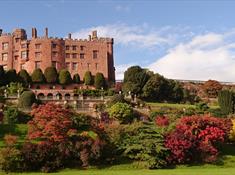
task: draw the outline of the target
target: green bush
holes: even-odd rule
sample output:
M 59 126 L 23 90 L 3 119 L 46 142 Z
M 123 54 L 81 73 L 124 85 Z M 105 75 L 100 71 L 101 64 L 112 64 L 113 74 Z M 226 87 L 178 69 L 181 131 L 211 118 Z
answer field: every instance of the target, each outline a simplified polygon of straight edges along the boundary
M 5 72 L 2 65 L 0 65 L 0 86 L 4 86 L 6 83 Z
M 56 68 L 54 67 L 47 67 L 44 72 L 44 75 L 47 83 L 56 83 L 57 81 L 58 74 Z
M 31 80 L 31 78 L 27 71 L 24 69 L 20 70 L 20 72 L 18 74 L 18 75 L 20 82 L 21 82 L 26 86 L 30 84 Z
M 13 82 L 17 82 L 19 79 L 15 69 L 11 69 L 7 71 L 6 74 L 5 78 L 6 78 L 7 83 Z
M 116 94 L 113 96 L 112 97 L 109 102 L 110 105 L 113 105 L 117 103 L 125 103 L 126 102 L 124 98 L 124 95 L 122 94 Z
M 94 84 L 97 90 L 98 89 L 105 88 L 106 86 L 106 82 L 104 77 L 102 73 L 96 73 L 95 77 Z
M 227 90 L 223 90 L 219 92 L 218 97 L 218 102 L 221 109 L 225 114 L 229 114 L 234 112 L 234 93 L 231 91 Z
M 79 74 L 74 74 L 73 78 L 73 82 L 77 84 L 81 83 L 80 82 L 80 78 Z
M 94 81 L 93 83 L 93 78 L 91 72 L 89 71 L 87 71 L 84 76 L 84 84 L 87 85 L 93 85 Z
M 24 91 L 21 95 L 18 101 L 18 106 L 21 108 L 26 108 L 26 109 L 31 107 L 33 103 L 37 102 L 36 101 L 35 94 L 31 91 Z
M 72 81 L 71 76 L 68 70 L 64 69 L 60 71 L 59 74 L 59 83 L 63 85 L 66 85 L 71 83 Z
M 24 89 L 21 83 L 13 82 L 11 82 L 7 88 L 7 93 L 10 95 L 16 95 L 18 92 L 18 90 L 20 94 Z
M 4 113 L 4 122 L 8 123 L 9 124 L 24 124 L 28 122 L 31 118 L 31 116 L 20 111 L 19 111 L 17 107 L 6 107 L 8 108 L 4 109 L 3 115 Z
M 45 81 L 45 77 L 41 69 L 37 68 L 39 69 L 35 69 L 32 74 L 31 77 L 33 83 L 44 83 Z
M 114 118 L 118 120 L 122 123 L 127 123 L 132 121 L 134 117 L 134 113 L 132 107 L 126 103 L 121 103 L 119 102 L 110 107 L 109 111 L 108 109 L 109 115 L 113 118 Z

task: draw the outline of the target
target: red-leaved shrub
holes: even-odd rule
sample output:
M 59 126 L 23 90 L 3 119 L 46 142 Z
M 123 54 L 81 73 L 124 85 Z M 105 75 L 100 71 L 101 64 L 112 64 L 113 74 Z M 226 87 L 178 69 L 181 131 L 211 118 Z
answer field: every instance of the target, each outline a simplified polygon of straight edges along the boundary
M 166 116 L 159 116 L 155 117 L 155 122 L 157 126 L 164 127 L 169 125 L 169 118 Z
M 219 152 L 218 149 L 218 145 L 224 142 L 227 137 L 228 137 L 231 126 L 231 121 L 223 119 L 212 117 L 208 115 L 198 116 L 182 117 L 176 125 L 176 129 L 170 133 L 166 136 L 165 145 L 171 152 L 170 156 L 167 158 L 169 163 L 175 163 L 175 164 L 179 163 L 200 162 L 212 162 L 216 160 Z

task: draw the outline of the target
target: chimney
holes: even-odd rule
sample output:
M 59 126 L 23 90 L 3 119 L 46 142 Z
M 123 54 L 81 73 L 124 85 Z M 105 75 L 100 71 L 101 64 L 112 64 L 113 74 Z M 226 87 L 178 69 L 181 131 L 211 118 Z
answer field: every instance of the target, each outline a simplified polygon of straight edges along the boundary
M 72 34 L 70 32 L 68 35 L 68 39 L 71 39 L 72 38 Z
M 36 28 L 32 28 L 32 38 L 37 38 L 37 32 Z
M 91 41 L 91 35 L 88 35 L 88 40 Z
M 96 31 L 92 31 L 92 40 L 95 39 L 97 39 L 97 31 L 95 30 Z
M 48 38 L 48 28 L 45 28 L 45 37 Z
M 0 37 L 2 34 L 2 29 L 0 29 Z

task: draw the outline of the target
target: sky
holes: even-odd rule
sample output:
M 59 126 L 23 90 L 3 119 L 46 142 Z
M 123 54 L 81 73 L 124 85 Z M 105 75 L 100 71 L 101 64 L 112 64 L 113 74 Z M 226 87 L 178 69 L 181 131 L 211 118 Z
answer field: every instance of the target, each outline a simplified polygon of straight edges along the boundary
M 114 59 L 116 71 L 116 79 L 121 80 L 124 72 L 129 66 L 137 65 L 163 75 L 167 78 L 177 79 L 198 80 L 204 80 L 213 79 L 226 82 L 235 82 L 235 1 L 231 0 L 163 0 L 96 0 L 26 0 L 0 0 L 1 13 L 0 18 L 0 27 L 5 32 L 9 33 L 15 28 L 23 28 L 27 30 L 28 36 L 31 36 L 31 28 L 36 27 L 38 31 L 38 35 L 42 35 L 45 27 L 49 27 L 49 35 L 55 37 L 67 37 L 67 33 L 72 33 L 72 38 L 86 38 L 92 30 L 97 30 L 100 37 L 114 37 Z

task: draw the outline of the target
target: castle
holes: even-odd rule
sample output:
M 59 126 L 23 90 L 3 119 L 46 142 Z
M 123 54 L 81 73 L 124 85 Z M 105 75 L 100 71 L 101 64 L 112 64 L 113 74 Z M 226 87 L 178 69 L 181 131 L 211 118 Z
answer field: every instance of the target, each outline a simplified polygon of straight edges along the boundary
M 48 28 L 45 28 L 45 33 L 43 37 L 37 37 L 37 28 L 32 28 L 32 38 L 27 40 L 27 35 L 25 29 L 16 29 L 11 33 L 3 33 L 1 28 L 0 31 L 0 65 L 2 65 L 5 70 L 14 69 L 18 72 L 22 69 L 27 70 L 30 74 L 35 70 L 33 69 L 39 68 L 43 71 L 48 67 L 52 66 L 57 68 L 58 71 L 65 68 L 73 75 L 77 73 L 79 74 L 82 80 L 86 71 L 91 71 L 92 75 L 94 75 L 98 72 L 101 72 L 108 81 L 115 82 L 115 72 L 113 56 L 113 38 L 102 38 L 97 36 L 97 31 L 92 31 L 92 35 L 88 35 L 88 39 L 73 39 L 70 33 L 67 38 L 58 38 L 48 37 Z

